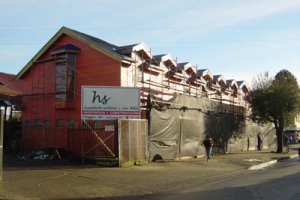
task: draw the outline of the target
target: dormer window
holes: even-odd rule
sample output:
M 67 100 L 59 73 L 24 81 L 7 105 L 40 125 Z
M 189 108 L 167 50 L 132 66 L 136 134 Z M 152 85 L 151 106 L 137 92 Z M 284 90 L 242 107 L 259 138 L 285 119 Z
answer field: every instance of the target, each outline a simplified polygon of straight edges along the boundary
M 75 100 L 75 78 L 76 60 L 76 56 L 73 54 L 66 54 L 62 56 L 67 58 L 64 60 L 60 60 L 56 62 L 56 69 L 55 78 L 56 76 L 55 83 L 55 90 L 56 94 L 55 96 L 56 100 L 68 101 L 72 101 Z
M 55 77 L 55 94 L 56 92 L 55 99 L 58 101 L 74 101 L 75 99 L 75 83 L 76 61 L 76 54 L 80 52 L 79 48 L 71 44 L 67 44 L 57 48 L 50 52 L 54 57 L 55 55 L 56 60 Z

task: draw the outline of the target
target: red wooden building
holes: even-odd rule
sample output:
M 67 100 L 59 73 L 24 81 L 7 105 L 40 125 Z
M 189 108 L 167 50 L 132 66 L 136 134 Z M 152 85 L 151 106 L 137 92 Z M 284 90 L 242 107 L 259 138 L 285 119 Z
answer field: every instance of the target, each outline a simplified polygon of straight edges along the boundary
M 20 129 L 21 125 L 20 122 L 21 114 L 20 116 L 21 104 L 21 95 L 20 86 L 22 85 L 22 81 L 15 78 L 15 75 L 11 74 L 4 73 L 0 73 L 0 107 L 4 114 L 3 118 L 4 120 L 3 143 L 3 148 L 5 152 L 9 152 L 17 149 L 13 147 L 13 142 L 20 138 Z
M 79 128 L 83 126 L 81 119 L 81 86 L 85 85 L 96 86 L 108 86 L 137 87 L 141 89 L 141 105 L 142 109 L 141 118 L 146 119 L 147 97 L 151 94 L 162 100 L 169 100 L 176 94 L 183 94 L 199 98 L 206 98 L 214 101 L 218 101 L 235 106 L 248 107 L 245 97 L 249 89 L 245 82 L 237 82 L 232 79 L 226 81 L 224 77 L 215 79 L 207 69 L 199 70 L 191 62 L 179 63 L 169 54 L 152 55 L 151 51 L 144 43 L 125 46 L 117 46 L 83 33 L 68 28 L 62 27 L 45 45 L 21 70 L 15 77 L 22 82 L 22 143 L 24 151 L 28 151 L 39 148 L 53 146 L 68 148 L 68 128 Z M 95 127 L 101 126 L 103 122 L 93 122 Z
M 82 33 L 63 27 L 53 36 L 50 40 L 27 64 L 17 75 L 17 78 L 23 80 L 22 92 L 23 120 L 22 137 L 23 147 L 25 151 L 51 146 L 57 146 L 67 148 L 67 128 L 80 127 L 81 99 L 81 85 L 107 86 L 120 86 L 121 80 L 120 76 L 121 68 L 128 65 L 133 60 L 128 57 L 120 54 L 115 51 L 116 46 Z

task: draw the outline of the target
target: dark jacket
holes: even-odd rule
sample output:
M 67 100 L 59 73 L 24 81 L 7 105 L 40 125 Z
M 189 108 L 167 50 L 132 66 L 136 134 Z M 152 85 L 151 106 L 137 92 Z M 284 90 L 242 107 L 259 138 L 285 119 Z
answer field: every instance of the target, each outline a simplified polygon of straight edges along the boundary
M 207 148 L 212 147 L 213 146 L 213 142 L 211 138 L 209 139 L 205 139 L 203 142 L 203 143 L 206 149 Z

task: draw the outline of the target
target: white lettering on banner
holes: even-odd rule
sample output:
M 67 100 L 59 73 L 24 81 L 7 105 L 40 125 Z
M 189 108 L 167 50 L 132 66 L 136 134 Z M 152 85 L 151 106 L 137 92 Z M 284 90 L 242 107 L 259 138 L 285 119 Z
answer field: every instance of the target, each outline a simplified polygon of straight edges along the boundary
M 91 110 L 84 110 L 83 109 L 82 114 L 101 115 L 139 115 L 139 111 L 107 111 Z

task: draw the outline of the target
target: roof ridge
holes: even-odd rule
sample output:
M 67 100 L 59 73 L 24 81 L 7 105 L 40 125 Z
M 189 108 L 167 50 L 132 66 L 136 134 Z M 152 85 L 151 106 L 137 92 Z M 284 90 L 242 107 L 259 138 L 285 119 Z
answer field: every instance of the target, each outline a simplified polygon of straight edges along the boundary
M 62 28 L 64 28 L 75 33 L 80 35 L 85 38 L 91 41 L 101 45 L 103 46 L 103 45 L 107 47 L 112 49 L 113 51 L 113 48 L 117 48 L 120 47 L 116 45 L 108 42 L 104 40 L 98 38 L 82 32 L 69 28 L 65 27 Z

